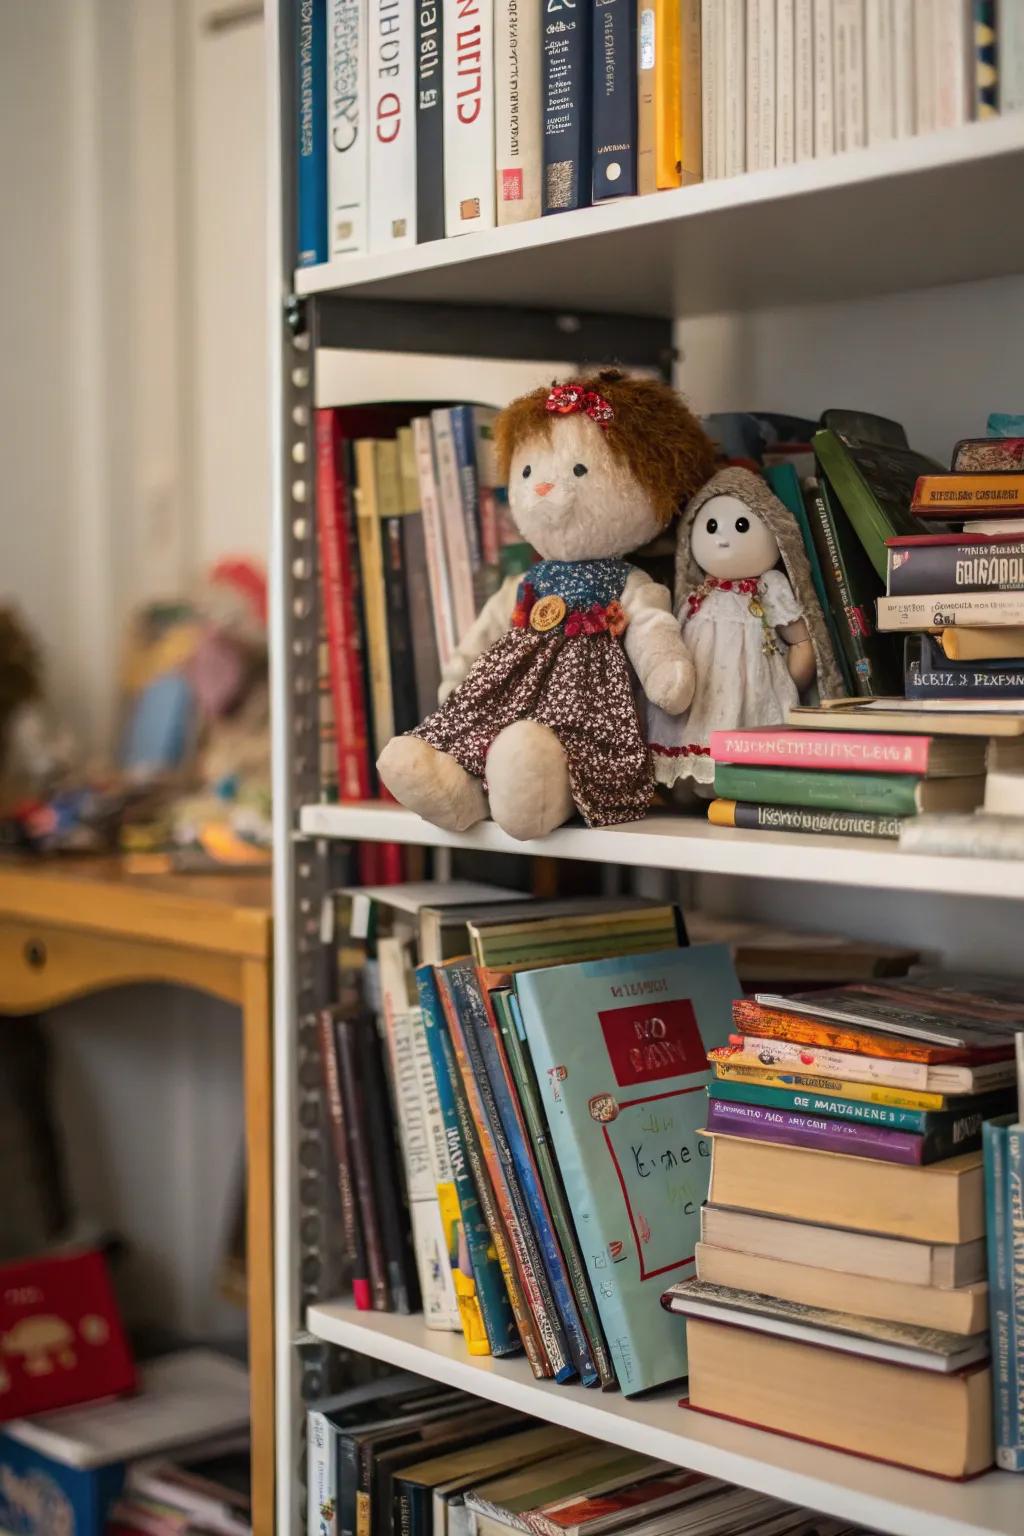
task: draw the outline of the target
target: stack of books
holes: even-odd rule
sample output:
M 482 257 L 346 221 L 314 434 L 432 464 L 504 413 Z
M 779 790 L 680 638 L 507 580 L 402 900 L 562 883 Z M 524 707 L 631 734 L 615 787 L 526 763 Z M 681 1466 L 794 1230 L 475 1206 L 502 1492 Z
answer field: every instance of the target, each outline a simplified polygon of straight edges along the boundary
M 348 1536 L 361 1529 L 415 1536 L 501 1536 L 513 1531 L 533 1536 L 610 1536 L 626 1530 L 637 1536 L 853 1536 L 853 1529 L 843 1521 L 824 1518 L 766 1496 L 537 1420 L 402 1373 L 312 1406 L 307 1420 L 309 1536 Z
M 983 1125 L 1014 1102 L 1014 1032 L 1021 1018 L 1004 981 L 927 972 L 914 978 L 787 997 L 767 995 L 736 1002 L 731 1044 L 713 1052 L 707 1128 L 714 1144 L 709 1202 L 703 1214 L 696 1278 L 674 1284 L 662 1299 L 667 1309 L 687 1316 L 690 1407 L 943 1476 L 967 1477 L 991 1464 L 992 1450 L 984 1201 L 980 1145 Z

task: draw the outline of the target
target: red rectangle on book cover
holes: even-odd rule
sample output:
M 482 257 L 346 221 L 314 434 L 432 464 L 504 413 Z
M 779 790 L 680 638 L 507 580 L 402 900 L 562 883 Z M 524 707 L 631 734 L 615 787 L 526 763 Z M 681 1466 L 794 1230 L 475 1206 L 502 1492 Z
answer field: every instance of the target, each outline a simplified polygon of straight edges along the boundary
M 523 200 L 523 174 L 521 169 L 503 169 L 501 182 L 502 188 L 502 200 L 506 202 L 518 202 Z
M 136 1389 L 136 1374 L 102 1253 L 90 1250 L 42 1257 L 0 1266 L 0 1421 L 47 1412 L 104 1397 L 124 1394 Z
M 621 1086 L 630 1086 L 703 1071 L 707 1068 L 706 1055 L 692 1003 L 687 999 L 661 999 L 600 1012 L 598 1016 L 617 1083 Z

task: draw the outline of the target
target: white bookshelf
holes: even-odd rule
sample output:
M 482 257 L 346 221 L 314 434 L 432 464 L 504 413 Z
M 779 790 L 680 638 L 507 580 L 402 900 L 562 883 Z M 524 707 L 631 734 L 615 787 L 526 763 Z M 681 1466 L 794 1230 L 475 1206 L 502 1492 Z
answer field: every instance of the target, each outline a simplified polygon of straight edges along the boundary
M 767 893 L 773 919 L 785 920 L 787 893 L 813 892 L 813 920 L 834 931 L 854 908 L 880 939 L 895 908 L 925 948 L 935 908 L 954 908 L 958 959 L 997 952 L 1012 967 L 1019 947 L 1016 902 L 1024 898 L 1024 863 L 919 856 L 870 840 L 748 833 L 668 814 L 600 832 L 570 825 L 538 843 L 515 843 L 490 822 L 454 836 L 393 805 L 317 805 L 300 782 L 313 754 L 297 639 L 313 565 L 298 547 L 313 526 L 311 406 L 380 398 L 396 323 L 412 337 L 419 305 L 442 305 L 453 326 L 450 344 L 419 351 L 479 357 L 484 371 L 502 354 L 480 342 L 474 308 L 512 312 L 502 334 L 515 336 L 517 310 L 653 318 L 683 347 L 681 381 L 699 409 L 778 407 L 814 415 L 823 405 L 864 405 L 919 422 L 920 374 L 901 381 L 902 360 L 913 355 L 942 406 L 943 438 L 982 430 L 988 409 L 1020 409 L 1016 350 L 1024 330 L 1024 288 L 1007 312 L 989 280 L 1024 275 L 1024 113 L 870 149 L 381 255 L 353 257 L 295 273 L 287 269 L 291 214 L 290 75 L 278 41 L 287 0 L 268 0 L 271 406 L 274 501 L 271 580 L 276 852 L 275 1037 L 277 1536 L 294 1536 L 305 1527 L 300 1495 L 303 1369 L 310 1351 L 337 1345 L 594 1435 L 900 1536 L 1024 1536 L 1024 1480 L 992 1473 L 965 1485 L 942 1482 L 686 1411 L 671 1392 L 636 1400 L 534 1381 L 525 1362 L 470 1358 L 460 1337 L 430 1332 L 419 1318 L 360 1313 L 337 1301 L 302 1302 L 309 1260 L 300 1199 L 302 1010 L 310 1006 L 316 883 L 337 841 L 367 840 L 498 853 L 536 854 L 715 877 L 715 890 Z M 344 339 L 316 344 L 318 308 L 340 303 L 371 318 L 361 331 L 365 368 Z M 832 344 L 827 369 L 803 386 L 825 311 Z M 894 332 L 884 295 L 905 295 L 907 312 Z M 693 379 L 704 368 L 715 381 L 703 402 Z M 377 343 L 372 332 L 386 309 L 392 338 Z M 864 379 L 882 380 L 881 401 L 866 397 Z M 451 393 L 472 394 L 480 373 Z M 282 323 L 282 300 L 301 341 Z M 781 324 L 760 328 L 786 305 Z M 495 393 L 489 370 L 480 396 Z

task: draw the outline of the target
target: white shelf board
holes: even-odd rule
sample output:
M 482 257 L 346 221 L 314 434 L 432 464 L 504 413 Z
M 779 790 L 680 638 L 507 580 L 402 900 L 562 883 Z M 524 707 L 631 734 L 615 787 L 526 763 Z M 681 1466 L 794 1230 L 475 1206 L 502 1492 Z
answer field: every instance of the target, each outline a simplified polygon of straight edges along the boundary
M 681 316 L 754 307 L 857 297 L 1024 272 L 1024 203 L 1013 192 L 1024 180 L 1024 118 L 1023 112 L 890 144 L 558 215 L 386 253 L 346 257 L 295 272 L 298 295 L 334 291 L 347 296 Z
M 299 829 L 306 835 L 557 857 L 637 867 L 806 881 L 826 884 L 1024 900 L 1024 861 L 1000 861 L 905 853 L 887 843 L 869 839 L 748 831 L 711 826 L 705 819 L 653 813 L 641 821 L 604 829 L 564 826 L 540 841 L 519 842 L 488 820 L 463 834 L 446 832 L 409 811 L 389 803 L 367 802 L 343 805 L 318 804 L 302 807 Z
M 422 1317 L 360 1312 L 351 1303 L 320 1304 L 309 1309 L 306 1326 L 319 1338 L 591 1436 L 897 1536 L 1021 1536 L 1024 1531 L 1024 1485 L 1008 1473 L 991 1473 L 967 1483 L 954 1483 L 884 1466 L 680 1408 L 678 1389 L 630 1400 L 619 1395 L 534 1380 L 526 1360 L 468 1356 L 463 1336 L 427 1329 Z

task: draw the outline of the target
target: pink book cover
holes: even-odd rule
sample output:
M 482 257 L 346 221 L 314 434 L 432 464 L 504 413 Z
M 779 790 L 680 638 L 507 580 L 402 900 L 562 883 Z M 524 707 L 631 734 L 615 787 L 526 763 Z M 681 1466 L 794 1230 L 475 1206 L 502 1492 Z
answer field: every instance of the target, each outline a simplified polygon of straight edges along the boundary
M 768 729 L 713 731 L 710 737 L 710 753 L 713 761 L 763 766 L 882 773 L 927 774 L 932 737 L 864 732 L 804 731 L 786 728 Z

